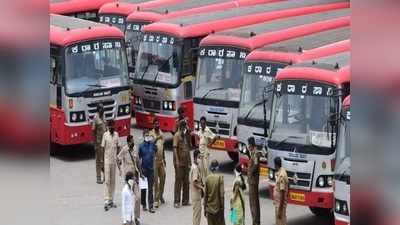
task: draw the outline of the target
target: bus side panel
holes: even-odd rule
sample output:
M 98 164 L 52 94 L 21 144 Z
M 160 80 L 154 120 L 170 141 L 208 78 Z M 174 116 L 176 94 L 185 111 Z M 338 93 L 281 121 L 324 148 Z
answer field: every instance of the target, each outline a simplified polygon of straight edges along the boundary
M 194 130 L 194 114 L 193 99 L 189 100 L 188 100 L 181 103 L 181 105 L 185 111 L 185 115 L 188 117 L 189 121 L 189 126 L 191 130 Z

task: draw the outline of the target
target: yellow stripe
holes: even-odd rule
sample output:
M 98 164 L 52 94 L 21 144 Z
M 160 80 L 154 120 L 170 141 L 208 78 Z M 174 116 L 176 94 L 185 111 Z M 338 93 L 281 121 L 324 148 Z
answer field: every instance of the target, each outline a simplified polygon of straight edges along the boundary
M 189 75 L 187 76 L 186 76 L 180 80 L 183 82 L 186 82 L 194 80 L 194 75 Z

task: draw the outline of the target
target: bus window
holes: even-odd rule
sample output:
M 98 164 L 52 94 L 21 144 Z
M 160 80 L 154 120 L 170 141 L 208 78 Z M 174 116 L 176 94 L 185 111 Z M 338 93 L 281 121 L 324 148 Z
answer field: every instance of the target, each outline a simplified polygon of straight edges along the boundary
M 184 87 L 185 99 L 191 99 L 193 96 L 193 88 L 192 81 L 189 81 L 184 83 Z

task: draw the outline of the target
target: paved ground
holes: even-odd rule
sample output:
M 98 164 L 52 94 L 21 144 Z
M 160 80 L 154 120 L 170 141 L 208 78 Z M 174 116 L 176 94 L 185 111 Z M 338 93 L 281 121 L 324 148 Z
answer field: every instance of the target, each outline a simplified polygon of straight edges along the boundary
M 103 185 L 95 184 L 95 165 L 93 149 L 90 145 L 85 145 L 59 149 L 55 156 L 50 158 L 50 181 L 52 193 L 52 219 L 51 224 L 56 225 L 102 225 L 121 224 L 120 191 L 122 188 L 121 179 L 118 179 L 116 193 L 116 201 L 118 208 L 105 212 L 103 208 Z M 142 220 L 144 225 L 188 225 L 192 224 L 192 210 L 191 206 L 175 209 L 172 204 L 173 196 L 173 185 L 174 175 L 172 161 L 171 141 L 169 140 L 167 144 L 166 158 L 167 162 L 167 176 L 165 194 L 166 204 L 162 206 L 153 214 L 142 212 Z M 287 212 L 289 225 L 326 225 L 333 224 L 331 219 L 323 219 L 315 217 L 306 207 L 296 206 L 290 205 Z M 233 172 L 234 165 L 225 152 L 214 151 L 211 158 L 217 159 L 221 164 L 221 171 L 224 175 L 225 179 L 226 206 L 229 207 L 229 199 L 231 195 L 232 183 L 234 177 Z M 264 179 L 260 182 L 261 202 L 261 223 L 264 225 L 274 224 L 274 214 L 272 201 L 267 198 L 266 189 L 266 183 Z M 246 194 L 246 224 L 251 224 L 251 219 L 248 201 L 248 197 Z M 141 137 L 141 131 L 133 127 L 132 131 L 136 137 Z M 206 221 L 202 217 L 202 225 L 206 225 Z M 229 215 L 227 207 L 225 215 Z

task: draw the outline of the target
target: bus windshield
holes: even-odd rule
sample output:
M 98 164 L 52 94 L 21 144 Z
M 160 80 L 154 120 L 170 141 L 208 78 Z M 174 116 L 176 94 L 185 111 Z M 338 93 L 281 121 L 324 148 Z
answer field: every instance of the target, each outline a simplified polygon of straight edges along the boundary
M 242 67 L 244 63 L 244 59 L 213 58 L 215 57 L 200 57 L 197 75 L 196 86 L 196 97 L 202 98 L 207 97 L 213 99 L 221 100 L 240 101 L 240 88 L 242 73 Z
M 241 94 L 239 110 L 239 117 L 243 119 L 254 120 L 264 120 L 264 102 L 265 104 L 266 116 L 265 118 L 270 119 L 270 114 L 272 102 L 272 95 L 273 85 L 274 78 L 277 72 L 280 69 L 286 66 L 285 64 L 271 63 L 255 63 L 247 63 L 245 66 L 243 78 L 243 82 L 241 90 Z
M 124 43 L 120 40 L 99 40 L 75 44 L 66 49 L 66 57 L 65 61 L 66 65 L 65 72 L 65 84 L 67 93 L 71 94 L 100 89 L 124 86 L 128 85 L 128 75 L 125 49 L 122 47 Z
M 337 161 L 340 165 L 340 162 L 346 158 L 350 157 L 351 152 L 350 135 L 350 110 L 345 110 L 347 111 L 344 111 L 343 119 L 340 124 L 338 140 L 337 151 Z
M 140 47 L 139 49 L 134 80 L 135 83 L 143 83 L 150 82 L 155 86 L 164 84 L 169 85 L 176 85 L 179 80 L 179 74 L 181 66 L 182 49 L 181 45 L 177 44 L 165 44 L 154 42 L 144 42 L 146 41 L 140 43 Z
M 134 72 L 135 65 L 139 49 L 140 42 L 142 33 L 139 31 L 133 30 L 129 30 L 127 29 L 125 33 L 125 39 L 127 47 L 127 51 L 128 65 L 132 70 L 132 72 Z M 130 75 L 133 79 L 133 74 L 131 75 L 130 73 Z
M 291 151 L 295 151 L 300 153 L 321 154 L 329 155 L 334 153 L 336 145 L 337 120 L 331 119 L 333 115 L 338 115 L 339 107 L 339 97 L 325 96 L 319 96 L 283 93 L 274 93 L 273 107 L 270 125 L 271 134 L 269 143 L 269 147 L 276 149 Z

